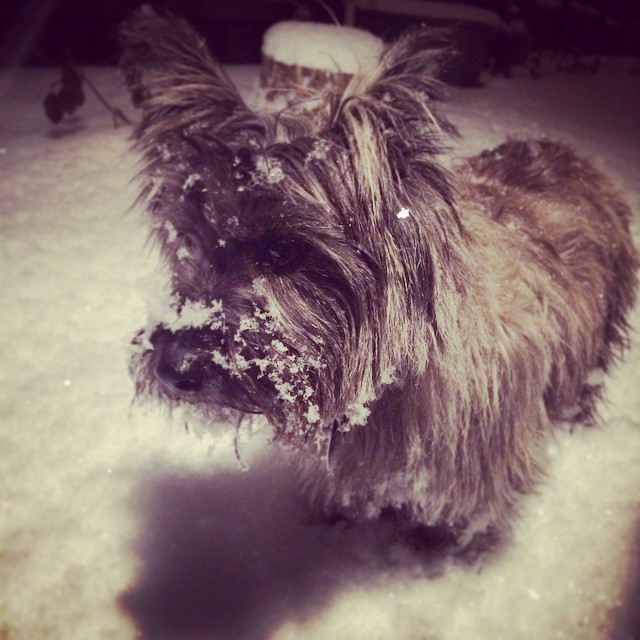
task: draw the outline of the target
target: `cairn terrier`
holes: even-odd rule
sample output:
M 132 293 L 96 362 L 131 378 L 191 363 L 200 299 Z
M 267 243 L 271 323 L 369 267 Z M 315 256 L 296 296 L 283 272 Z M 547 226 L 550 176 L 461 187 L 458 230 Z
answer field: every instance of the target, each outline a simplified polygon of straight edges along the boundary
M 267 416 L 275 438 L 296 451 L 304 487 L 313 505 L 330 515 L 360 521 L 390 510 L 415 527 L 440 527 L 464 543 L 474 534 L 508 530 L 521 495 L 534 489 L 545 467 L 545 445 L 557 421 L 592 421 L 603 373 L 627 342 L 626 315 L 634 301 L 637 260 L 628 229 L 631 211 L 609 179 L 567 147 L 545 140 L 513 140 L 445 169 L 440 157 L 454 130 L 440 112 L 439 84 L 430 78 L 435 56 L 429 31 L 417 30 L 387 47 L 374 73 L 355 78 L 338 96 L 329 94 L 312 115 L 294 106 L 274 114 L 252 112 L 196 32 L 184 21 L 142 10 L 123 26 L 123 67 L 143 112 L 133 138 L 144 160 L 142 197 L 149 211 L 154 234 L 172 271 L 172 302 L 166 316 L 139 334 L 131 367 L 139 393 L 156 395 L 171 404 L 187 402 L 213 421 L 220 406 Z

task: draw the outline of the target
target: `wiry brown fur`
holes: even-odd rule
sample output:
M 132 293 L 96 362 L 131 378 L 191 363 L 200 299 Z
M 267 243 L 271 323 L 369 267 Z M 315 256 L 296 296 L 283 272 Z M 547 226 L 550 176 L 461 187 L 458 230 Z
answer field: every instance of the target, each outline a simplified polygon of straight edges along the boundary
M 425 73 L 434 63 L 430 32 L 420 31 L 401 39 L 386 52 L 373 76 L 354 80 L 342 96 L 327 96 L 324 116 L 312 121 L 293 111 L 273 115 L 252 113 L 194 31 L 184 22 L 141 11 L 123 29 L 125 67 L 143 97 L 143 118 L 134 135 L 147 180 L 141 196 L 147 200 L 156 236 L 173 271 L 174 302 L 167 318 L 139 337 L 140 350 L 131 363 L 139 388 L 173 402 L 189 402 L 207 412 L 215 406 L 266 413 L 277 437 L 299 449 L 306 489 L 317 504 L 356 519 L 376 514 L 386 505 L 400 509 L 415 523 L 461 527 L 480 520 L 488 527 L 505 527 L 512 518 L 518 495 L 532 490 L 544 466 L 544 447 L 557 419 L 592 419 L 599 386 L 591 371 L 608 368 L 626 338 L 625 316 L 634 300 L 636 258 L 628 230 L 630 210 L 608 179 L 566 147 L 546 140 L 511 141 L 445 171 L 438 159 L 451 126 L 433 108 L 438 86 Z

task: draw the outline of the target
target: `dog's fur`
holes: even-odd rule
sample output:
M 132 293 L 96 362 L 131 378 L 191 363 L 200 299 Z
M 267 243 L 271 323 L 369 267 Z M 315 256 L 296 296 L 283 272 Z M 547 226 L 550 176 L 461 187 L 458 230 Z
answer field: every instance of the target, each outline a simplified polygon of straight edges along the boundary
M 267 415 L 276 437 L 299 451 L 305 485 L 314 503 L 352 519 L 371 517 L 388 505 L 400 511 L 413 523 L 438 526 L 504 528 L 511 521 L 519 494 L 530 492 L 544 469 L 545 443 L 558 420 L 593 420 L 600 379 L 593 370 L 607 370 L 626 340 L 626 315 L 634 301 L 636 257 L 629 234 L 630 210 L 610 180 L 567 148 L 546 140 L 511 141 L 445 171 L 438 157 L 452 128 L 434 107 L 439 88 L 425 72 L 435 64 L 429 31 L 416 31 L 389 47 L 373 76 L 353 80 L 342 95 L 328 96 L 324 111 L 312 119 L 293 109 L 271 115 L 251 111 L 196 33 L 183 21 L 141 10 L 123 27 L 124 67 L 142 104 L 143 117 L 135 132 L 135 146 L 144 158 L 142 198 L 147 201 L 155 235 L 172 270 L 173 305 L 166 318 L 139 336 L 132 366 L 139 393 L 150 392 L 172 403 L 192 403 L 208 416 L 219 405 Z

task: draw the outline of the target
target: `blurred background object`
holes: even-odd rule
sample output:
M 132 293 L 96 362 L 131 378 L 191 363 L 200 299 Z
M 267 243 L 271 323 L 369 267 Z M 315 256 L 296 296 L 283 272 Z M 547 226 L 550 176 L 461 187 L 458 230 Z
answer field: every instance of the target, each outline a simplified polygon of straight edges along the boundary
M 271 26 L 281 20 L 304 19 L 319 22 L 349 24 L 388 38 L 409 26 L 421 23 L 455 25 L 460 28 L 457 45 L 474 53 L 465 59 L 475 66 L 490 55 L 490 42 L 501 29 L 526 29 L 528 45 L 534 50 L 549 50 L 565 54 L 640 55 L 640 3 L 636 0 L 272 0 L 164 0 L 158 5 L 186 18 L 197 25 L 218 57 L 225 63 L 259 63 L 263 33 Z M 24 0 L 0 4 L 0 65 L 49 65 L 61 63 L 65 49 L 70 50 L 78 64 L 114 65 L 118 55 L 117 26 L 140 2 L 135 0 Z M 516 63 L 522 50 L 514 51 Z

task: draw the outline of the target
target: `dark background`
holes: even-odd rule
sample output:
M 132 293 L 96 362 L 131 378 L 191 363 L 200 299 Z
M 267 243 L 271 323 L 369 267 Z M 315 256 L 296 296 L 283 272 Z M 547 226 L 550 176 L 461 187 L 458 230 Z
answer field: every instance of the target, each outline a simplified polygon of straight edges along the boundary
M 60 63 L 66 48 L 78 64 L 115 65 L 118 58 L 117 26 L 141 2 L 129 0 L 14 0 L 0 5 L 0 65 L 50 65 Z M 640 55 L 640 0 L 468 0 L 463 2 L 494 11 L 504 19 L 509 15 L 509 5 L 516 4 L 527 26 L 530 47 L 591 54 Z M 194 22 L 217 56 L 225 63 L 259 63 L 262 35 L 269 26 L 282 19 L 305 18 L 321 22 L 344 21 L 344 0 L 162 0 L 151 4 L 159 8 L 165 8 Z M 390 35 L 410 24 L 412 20 L 386 15 L 356 12 L 356 26 L 366 27 L 380 35 Z

